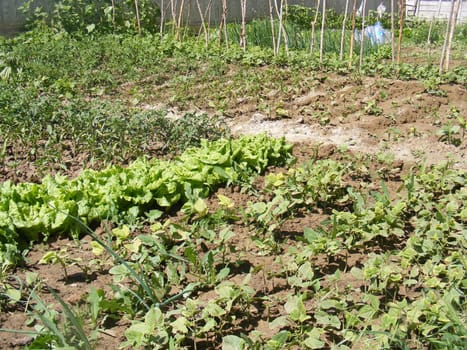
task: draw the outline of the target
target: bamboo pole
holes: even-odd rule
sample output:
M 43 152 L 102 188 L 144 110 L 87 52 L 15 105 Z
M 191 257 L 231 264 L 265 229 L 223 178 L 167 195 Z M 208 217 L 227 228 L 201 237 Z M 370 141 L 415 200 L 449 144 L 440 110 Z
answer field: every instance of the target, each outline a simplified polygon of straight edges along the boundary
M 164 27 L 165 15 L 164 0 L 161 0 L 160 11 L 160 23 L 159 30 L 160 36 L 162 39 Z
M 438 5 L 437 15 L 433 15 L 432 20 L 431 20 L 428 34 L 427 39 L 427 45 L 430 45 L 431 43 L 431 37 L 433 26 L 435 21 L 435 17 L 438 18 L 439 18 L 440 12 L 441 10 L 442 0 L 439 0 Z
M 282 29 L 281 20 L 282 20 L 280 12 L 278 9 L 277 0 L 274 0 L 274 2 L 276 14 L 279 20 L 278 37 L 277 35 L 276 51 L 277 49 L 276 55 L 278 54 L 280 47 L 281 43 Z
M 273 11 L 272 0 L 269 0 L 269 12 L 271 28 L 272 36 L 272 40 L 274 56 L 278 55 L 277 54 L 276 42 L 275 35 L 275 27 Z
M 352 19 L 352 26 L 350 43 L 349 56 L 349 69 L 352 65 L 353 56 L 355 37 L 356 17 L 356 10 L 357 0 L 353 0 Z
M 286 53 L 287 56 L 289 56 L 289 44 L 287 32 L 283 23 L 283 19 L 282 22 L 282 30 L 283 34 L 284 42 Z M 282 0 L 281 3 L 281 11 L 283 14 L 283 10 L 285 6 L 285 11 L 287 11 L 288 7 L 288 5 L 287 0 Z M 283 15 L 280 16 L 283 17 Z M 286 15 L 287 17 L 287 14 Z
M 242 20 L 240 38 L 240 45 L 244 52 L 245 50 L 246 52 L 246 45 L 247 47 L 246 38 L 246 10 L 247 0 L 240 0 L 241 2 L 241 14 Z
M 227 33 L 227 20 L 226 22 L 227 14 L 227 0 L 222 0 L 222 12 L 221 19 L 219 27 L 219 45 L 221 45 L 222 41 L 222 37 L 224 33 L 225 36 L 225 40 L 227 49 L 229 47 Z
M 324 38 L 325 23 L 326 17 L 326 0 L 323 0 L 322 13 L 321 27 L 320 40 L 320 45 L 319 60 L 321 64 L 323 60 Z
M 184 37 L 188 29 L 190 24 L 190 20 L 192 12 L 191 10 L 192 8 L 192 0 L 188 0 L 187 7 L 187 14 L 186 16 L 184 28 L 182 33 L 183 33 L 182 38 L 183 40 L 183 36 Z
M 212 0 L 209 0 L 205 13 L 205 19 L 207 16 L 207 30 L 209 34 L 209 30 L 211 27 L 211 14 L 212 4 Z
M 342 24 L 341 38 L 340 47 L 340 52 L 339 57 L 342 62 L 343 59 L 344 50 L 345 32 L 345 28 L 348 14 L 348 10 L 349 0 L 346 0 L 344 15 L 343 21 Z
M 395 8 L 395 0 L 391 0 L 391 59 L 392 65 L 394 68 L 395 60 L 395 20 L 394 16 Z
M 183 11 L 185 3 L 185 0 L 181 0 L 178 16 L 177 23 L 176 28 L 177 26 L 176 33 L 176 39 L 179 40 L 180 40 L 180 33 L 182 21 Z
M 399 0 L 399 33 L 398 37 L 397 58 L 397 64 L 399 65 L 401 61 L 401 50 L 403 33 L 403 29 L 405 13 L 405 0 Z
M 457 0 L 456 3 L 455 8 L 451 11 L 453 12 L 449 35 L 445 55 L 446 56 L 445 60 L 445 64 L 444 68 L 446 72 L 449 68 L 450 58 L 452 43 L 453 38 L 457 21 L 458 14 L 460 8 L 461 0 Z
M 362 17 L 362 22 L 360 38 L 360 44 L 359 63 L 359 67 L 361 67 L 363 63 L 364 41 L 365 43 L 365 32 L 366 8 L 366 0 L 363 0 Z
M 446 54 L 446 51 L 448 39 L 453 13 L 455 2 L 455 0 L 451 0 L 451 9 L 449 17 L 446 26 L 445 36 L 443 44 L 440 58 L 439 69 L 439 73 L 442 73 L 443 69 L 444 62 Z
M 284 0 L 281 0 L 280 4 L 280 8 L 278 7 L 277 2 L 276 0 L 275 0 L 274 5 L 275 3 L 275 7 L 276 13 L 279 19 L 279 31 L 277 39 L 277 46 L 276 44 L 277 55 L 280 48 L 280 41 L 282 36 L 284 40 L 284 44 L 287 56 L 289 55 L 289 51 L 287 34 L 286 33 L 285 28 L 283 25 L 283 16 Z
M 115 14 L 116 16 L 115 7 L 115 0 L 113 0 L 111 1 L 112 9 L 112 25 L 115 30 Z
M 229 41 L 227 29 L 227 17 L 228 11 L 227 0 L 223 0 L 223 1 L 225 5 L 223 10 L 224 14 L 224 35 L 227 49 L 228 47 L 229 49 Z
M 211 26 L 211 14 L 212 0 L 209 0 L 203 15 L 206 25 L 208 34 Z M 202 28 L 200 28 L 198 35 L 202 34 L 201 33 Z
M 205 42 L 205 46 L 208 47 L 208 39 L 209 41 L 208 32 L 206 26 L 205 19 L 199 0 L 195 0 L 196 4 L 199 14 L 201 22 L 201 26 L 200 31 L 202 30 L 204 32 Z
M 314 50 L 315 38 L 315 27 L 317 22 L 319 11 L 320 4 L 320 0 L 317 0 L 316 10 L 315 12 L 315 16 L 311 24 L 311 35 L 310 50 L 310 54 L 312 55 Z M 355 1 L 357 0 L 353 0 Z
M 176 11 L 175 0 L 168 0 L 170 1 L 170 5 L 172 20 L 172 33 L 176 35 L 176 28 L 177 20 Z
M 138 0 L 134 0 L 135 9 L 137 24 L 138 29 L 138 33 L 141 34 L 141 24 L 140 20 L 139 9 Z

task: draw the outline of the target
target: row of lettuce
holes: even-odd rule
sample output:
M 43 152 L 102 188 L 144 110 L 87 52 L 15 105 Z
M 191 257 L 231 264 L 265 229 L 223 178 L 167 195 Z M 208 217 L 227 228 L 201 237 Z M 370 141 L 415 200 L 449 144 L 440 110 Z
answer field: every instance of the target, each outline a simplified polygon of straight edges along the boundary
M 212 142 L 203 141 L 199 148 L 190 148 L 174 160 L 140 159 L 126 167 L 112 166 L 102 171 L 85 170 L 77 177 L 73 179 L 58 175 L 54 177 L 46 176 L 41 183 L 22 183 L 15 185 L 8 181 L 0 184 L 0 263 L 4 269 L 19 262 L 21 250 L 36 241 L 48 239 L 51 235 L 66 234 L 77 238 L 84 229 L 84 225 L 94 225 L 105 219 L 120 222 L 133 220 L 154 210 L 168 210 L 176 205 L 182 205 L 195 196 L 204 197 L 220 186 L 240 181 L 253 172 L 261 174 L 269 165 L 282 165 L 292 160 L 291 147 L 284 139 L 276 139 L 261 135 L 232 139 L 223 139 Z

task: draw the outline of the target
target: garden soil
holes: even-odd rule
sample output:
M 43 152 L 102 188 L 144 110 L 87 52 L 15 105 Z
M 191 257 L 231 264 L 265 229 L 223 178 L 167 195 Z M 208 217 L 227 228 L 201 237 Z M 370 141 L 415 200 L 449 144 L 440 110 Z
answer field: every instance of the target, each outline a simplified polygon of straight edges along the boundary
M 279 108 L 275 107 L 277 93 L 269 92 L 267 102 L 272 107 L 267 111 L 238 101 L 229 106 L 227 121 L 234 134 L 257 134 L 265 132 L 273 136 L 283 136 L 289 141 L 295 144 L 294 153 L 299 162 L 312 158 L 340 158 L 343 151 L 355 155 L 374 155 L 375 159 L 385 160 L 394 171 L 388 181 L 388 187 L 393 193 L 402 183 L 399 175 L 409 169 L 413 164 L 423 162 L 434 164 L 450 160 L 456 168 L 467 170 L 466 148 L 467 141 L 461 130 L 447 138 L 439 133 L 444 125 L 456 125 L 458 116 L 467 117 L 466 87 L 459 85 L 441 85 L 438 92 L 429 92 L 420 82 L 391 80 L 371 77 L 358 79 L 331 74 L 318 82 L 313 88 L 282 100 Z M 86 296 L 92 287 L 110 292 L 112 278 L 107 269 L 97 269 L 86 275 L 76 266 L 67 267 L 67 277 L 60 265 L 42 265 L 38 263 L 44 252 L 66 248 L 70 257 L 88 261 L 93 257 L 89 237 L 83 237 L 78 245 L 69 239 L 61 238 L 36 246 L 27 256 L 26 265 L 15 270 L 10 278 L 12 284 L 17 283 L 15 277 L 24 278 L 26 271 L 37 272 L 44 283 L 39 293 L 47 304 L 58 308 L 57 302 L 49 291 L 52 287 L 67 302 L 78 308 L 83 307 Z M 278 299 L 287 292 L 287 281 L 273 272 L 280 271 L 284 262 L 278 261 L 272 256 L 262 255 L 251 239 L 251 231 L 241 222 L 235 222 L 232 227 L 235 233 L 234 242 L 242 256 L 241 263 L 233 269 L 232 282 L 242 281 L 250 270 L 262 265 L 261 272 L 253 273 L 250 285 L 257 295 L 275 295 Z M 367 247 L 364 251 L 352 252 L 331 261 L 325 255 L 316 257 L 315 265 L 324 275 L 340 269 L 345 258 L 348 272 L 353 266 L 362 266 L 372 249 L 384 249 L 384 247 Z M 266 321 L 284 313 L 283 307 L 272 305 L 267 310 L 251 309 L 251 319 L 240 322 L 237 327 L 246 333 L 257 329 L 267 337 L 273 334 Z M 124 330 L 131 324 L 131 320 L 107 320 L 105 324 L 100 325 L 98 349 L 116 349 L 124 339 Z M 303 234 L 303 227 L 315 227 L 327 216 L 317 208 L 310 214 L 302 215 L 286 222 L 282 228 L 287 245 L 293 246 L 297 235 Z M 22 330 L 33 329 L 33 324 L 28 324 L 27 305 L 13 307 L 0 314 L 0 328 Z M 20 349 L 32 339 L 26 334 L 0 332 L 0 349 Z M 220 189 L 236 203 L 246 203 L 255 199 L 235 188 Z M 18 181 L 34 180 L 26 163 L 19 167 Z M 342 271 L 341 288 L 345 288 L 349 285 L 358 288 L 350 273 Z M 79 170 L 79 159 L 69 159 L 70 170 L 66 175 L 75 176 Z M 177 117 L 185 112 L 173 106 L 166 106 L 170 116 Z M 197 106 L 196 112 L 206 111 L 215 114 L 208 106 Z M 208 203 L 210 210 L 215 210 L 218 204 L 215 199 L 210 199 Z M 201 299 L 210 299 L 210 290 L 197 295 Z M 198 340 L 197 348 L 211 348 L 202 340 Z M 5 181 L 12 175 L 4 170 L 0 180 Z M 96 233 L 104 233 L 105 226 L 96 228 Z M 160 102 L 154 101 L 146 107 L 160 106 Z M 401 242 L 394 241 L 385 243 L 397 247 Z M 414 291 L 408 291 L 408 298 L 416 298 Z

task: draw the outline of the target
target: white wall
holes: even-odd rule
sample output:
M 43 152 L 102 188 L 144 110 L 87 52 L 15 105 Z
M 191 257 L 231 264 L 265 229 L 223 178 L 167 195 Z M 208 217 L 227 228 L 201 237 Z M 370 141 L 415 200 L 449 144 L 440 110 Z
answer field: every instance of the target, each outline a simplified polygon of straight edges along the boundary
M 20 30 L 25 22 L 25 16 L 17 9 L 27 0 L 0 0 L 0 34 Z M 247 19 L 250 20 L 255 18 L 266 17 L 269 15 L 269 0 L 247 0 Z M 222 0 L 199 0 L 203 13 L 210 2 L 212 2 L 210 15 L 211 25 L 217 25 L 222 15 Z M 195 0 L 185 0 L 184 23 L 188 22 L 193 25 L 200 25 L 200 16 Z M 419 17 L 432 18 L 434 13 L 437 12 L 438 0 L 420 0 L 420 7 L 418 13 Z M 228 8 L 228 21 L 241 21 L 241 13 L 240 0 L 227 0 Z M 376 9 L 382 1 L 389 12 L 390 8 L 391 0 L 367 0 L 367 11 Z M 327 0 L 327 8 L 334 8 L 338 12 L 343 12 L 346 0 Z M 294 4 L 311 7 L 316 7 L 317 0 L 288 0 L 289 6 Z M 442 5 L 441 18 L 447 18 L 450 8 L 450 0 L 443 0 Z M 467 0 L 464 0 L 459 15 L 459 21 L 467 21 Z M 49 7 L 56 0 L 35 0 L 35 6 Z M 160 5 L 162 1 L 167 6 L 170 0 L 153 0 Z M 408 9 L 417 1 L 415 0 L 407 0 Z M 166 18 L 170 18 L 170 7 L 167 7 Z M 182 0 L 174 0 L 179 7 Z M 357 0 L 357 8 L 363 0 Z M 352 0 L 349 0 L 349 7 L 352 7 Z M 271 0 L 279 2 L 280 4 L 280 0 Z M 399 1 L 394 0 L 395 4 Z
M 445 20 L 449 18 L 451 10 L 452 4 L 451 0 L 419 0 L 416 8 L 417 0 L 407 0 L 407 13 L 410 17 L 412 15 L 416 17 L 428 19 L 437 18 L 443 19 Z M 467 1 L 462 1 L 458 15 L 458 23 L 467 22 Z

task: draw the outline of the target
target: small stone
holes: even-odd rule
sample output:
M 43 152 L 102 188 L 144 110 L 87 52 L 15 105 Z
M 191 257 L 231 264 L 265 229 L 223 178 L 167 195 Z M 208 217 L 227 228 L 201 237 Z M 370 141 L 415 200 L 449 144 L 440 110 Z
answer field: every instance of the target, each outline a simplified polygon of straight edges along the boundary
M 267 118 L 265 115 L 264 115 L 260 113 L 254 113 L 250 119 L 250 122 L 261 122 L 268 119 Z

